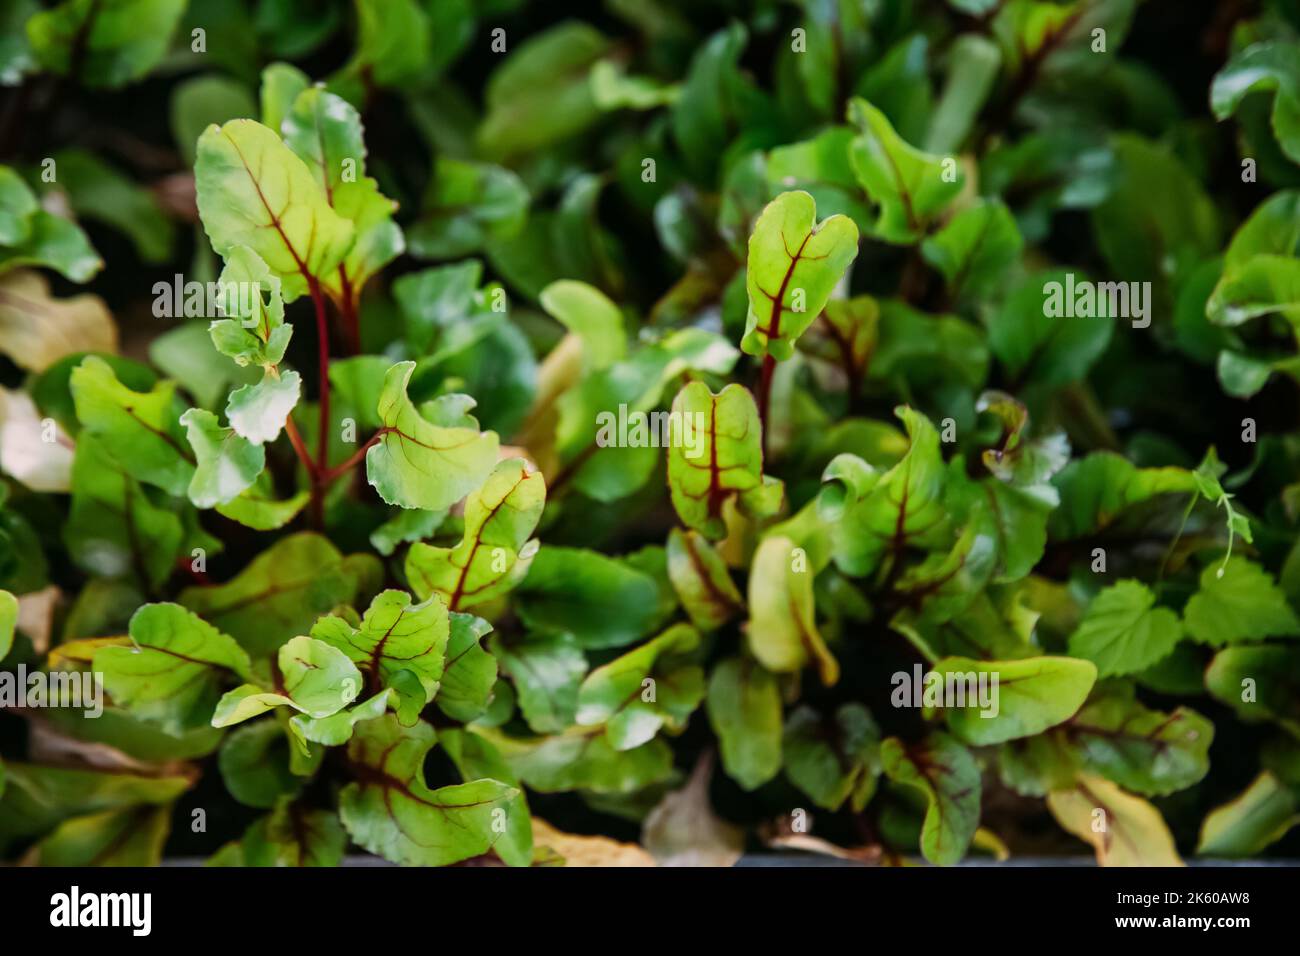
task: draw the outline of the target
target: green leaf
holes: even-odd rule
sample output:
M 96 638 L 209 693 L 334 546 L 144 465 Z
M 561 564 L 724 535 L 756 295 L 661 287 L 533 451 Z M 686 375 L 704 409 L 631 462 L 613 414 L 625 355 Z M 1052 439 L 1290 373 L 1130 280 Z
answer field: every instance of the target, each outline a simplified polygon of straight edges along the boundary
M 33 15 L 26 24 L 27 37 L 36 60 L 45 69 L 91 87 L 119 87 L 140 79 L 162 60 L 170 44 L 173 33 L 186 8 L 185 0 L 65 0 L 56 7 Z
M 361 724 L 348 747 L 348 760 L 359 768 L 358 779 L 345 787 L 339 797 L 339 813 L 344 826 L 356 844 L 395 863 L 412 866 L 442 866 L 489 852 L 502 834 L 494 824 L 497 810 L 506 811 L 519 789 L 489 778 L 431 790 L 424 781 L 423 764 L 437 737 L 432 727 L 422 722 L 404 729 L 392 714 Z
M 404 571 L 414 590 L 423 597 L 435 594 L 455 611 L 498 598 L 526 575 L 537 545 L 529 540 L 545 507 L 545 484 L 543 476 L 522 459 L 514 458 L 499 463 L 481 488 L 471 493 L 465 501 L 463 539 L 453 548 L 437 547 L 419 541 L 408 550 Z
M 406 725 L 412 725 L 423 708 L 437 694 L 446 663 L 449 633 L 448 609 L 440 598 L 432 597 L 418 604 L 412 604 L 410 594 L 397 590 L 385 590 L 374 598 L 357 628 L 335 615 L 321 618 L 312 628 L 312 636 L 341 651 L 367 674 L 369 687 L 374 690 L 384 687 L 395 690 L 400 700 L 398 711 Z
M 802 706 L 793 711 L 786 720 L 782 745 L 787 777 L 819 806 L 832 811 L 838 810 L 847 800 L 853 812 L 861 812 L 874 794 L 881 768 L 881 740 L 879 728 L 865 707 L 860 704 L 850 703 L 839 706 L 833 720 L 826 720 L 810 707 Z
M 156 867 L 161 864 L 163 849 L 170 827 L 170 807 L 143 805 L 81 816 L 65 821 L 32 849 L 31 865 L 59 867 Z
M 663 621 L 666 611 L 659 583 L 649 574 L 624 561 L 589 550 L 549 546 L 541 549 L 531 564 L 528 575 L 516 588 L 516 612 L 529 627 L 551 634 L 571 633 L 583 648 L 591 649 L 623 646 L 647 635 Z
M 446 519 L 447 511 L 427 511 L 416 509 L 400 509 L 395 509 L 392 517 L 370 533 L 370 543 L 380 555 L 391 556 L 401 544 L 419 541 L 433 536 Z
M 526 220 L 530 196 L 526 186 L 512 171 L 495 165 L 467 162 L 441 156 L 436 159 L 432 177 L 424 195 L 419 217 L 409 230 L 407 238 L 412 256 L 433 259 L 454 259 L 482 251 L 496 241 L 516 237 Z
M 1274 93 L 1271 127 L 1280 147 L 1291 160 L 1300 164 L 1300 68 L 1296 65 L 1300 54 L 1300 44 L 1280 42 L 1259 42 L 1238 51 L 1214 77 L 1210 92 L 1211 109 L 1217 119 L 1222 120 L 1233 115 L 1247 96 L 1253 92 L 1265 91 Z
M 498 731 L 475 727 L 475 731 L 493 744 L 509 767 L 529 788 L 545 793 L 559 792 L 579 788 L 599 794 L 630 794 L 666 779 L 672 772 L 672 750 L 660 737 L 627 751 L 615 750 L 603 728 L 572 730 L 559 735 L 526 739 L 508 737 Z
M 7 166 L 0 166 L 0 246 L 16 246 L 24 242 L 31 235 L 31 221 L 41 208 L 35 195 L 20 175 L 13 169 Z
M 288 371 L 281 373 L 268 370 L 257 384 L 244 386 L 231 393 L 226 408 L 226 415 L 235 433 L 257 446 L 276 440 L 289 414 L 298 402 L 301 390 L 301 380 L 298 372 Z
M 964 185 L 965 175 L 955 165 L 945 171 L 943 158 L 920 151 L 903 140 L 880 110 L 864 100 L 856 98 L 849 103 L 849 120 L 860 132 L 851 145 L 850 158 L 857 178 L 878 210 L 878 217 L 871 229 L 872 235 L 883 241 L 898 244 L 910 244 L 922 238 L 930 225 L 959 194 Z
M 131 643 L 124 646 L 106 646 L 94 653 L 94 669 L 104 674 L 104 686 L 116 705 L 127 709 L 135 715 L 157 722 L 174 734 L 208 722 L 218 699 L 223 669 L 247 680 L 251 667 L 247 653 L 231 638 L 177 604 L 147 604 L 133 615 L 129 628 Z
M 571 634 L 562 633 L 548 637 L 531 637 L 522 641 L 507 641 L 504 637 L 493 638 L 492 651 L 504 674 L 509 676 L 515 688 L 520 709 L 529 727 L 538 734 L 560 733 L 575 724 L 579 688 L 587 672 L 587 661 L 579 644 Z
M 1300 734 L 1300 649 L 1291 646 L 1273 645 L 1228 647 L 1218 652 L 1205 673 L 1205 685 L 1211 697 L 1235 709 L 1240 717 L 1247 722 L 1274 720 L 1294 734 Z
M 524 792 L 517 779 L 494 746 L 485 738 L 467 730 L 445 729 L 440 733 L 439 741 L 465 781 L 487 778 L 511 785 L 520 791 L 508 802 L 506 809 L 505 831 L 493 846 L 493 851 L 509 866 L 530 866 L 533 861 L 533 826 Z
M 217 512 L 254 530 L 265 531 L 275 530 L 284 526 L 300 513 L 310 499 L 310 489 L 304 489 L 291 497 L 283 500 L 275 498 L 273 486 L 268 472 L 264 471 L 252 485 L 230 501 L 216 506 Z
M 958 694 L 943 711 L 948 725 L 956 736 L 968 744 L 979 746 L 1001 743 L 1011 739 L 1035 735 L 1066 720 L 1077 712 L 1090 692 L 1096 677 L 1096 670 L 1090 662 L 1063 657 L 1035 657 L 1011 661 L 977 661 L 957 656 L 936 661 L 932 672 L 942 676 L 947 696 Z M 979 677 L 986 674 L 991 696 L 992 707 L 986 707 L 977 689 Z M 964 691 L 965 706 L 958 705 Z
M 1271 637 L 1300 637 L 1300 621 L 1287 602 L 1284 592 L 1275 584 L 1271 575 L 1259 565 L 1242 558 L 1227 561 L 1226 566 L 1211 565 L 1200 575 L 1200 587 L 1185 606 L 1184 619 L 1187 631 L 1193 639 L 1216 647 Z
M 909 745 L 894 737 L 882 741 L 880 752 L 884 772 L 890 779 L 921 791 L 929 802 L 921 832 L 921 851 L 927 860 L 938 865 L 950 865 L 959 861 L 965 854 L 978 826 L 980 813 L 980 773 L 973 757 L 967 749 L 946 734 L 934 732 L 921 741 Z
M 1193 174 L 1165 147 L 1128 133 L 1112 136 L 1116 159 L 1116 181 L 1108 198 L 1092 210 L 1092 222 L 1097 244 L 1114 274 L 1130 281 L 1141 280 L 1163 283 L 1180 268 L 1216 251 L 1219 238 L 1218 216 L 1213 203 Z
M 173 139 L 179 147 L 185 167 L 193 167 L 199 135 L 211 124 L 219 125 L 231 119 L 254 117 L 258 110 L 245 83 L 216 73 L 196 75 L 177 84 L 171 96 L 170 107 L 170 123 Z M 286 66 L 274 63 L 264 71 L 264 75 Z M 273 129 L 279 130 L 279 122 L 264 121 Z
M 362 702 L 323 717 L 310 717 L 304 714 L 296 714 L 289 719 L 290 731 L 299 742 L 307 741 L 328 746 L 338 746 L 351 741 L 358 723 L 382 717 L 392 704 L 397 704 L 396 691 L 385 689 Z
M 175 382 L 160 382 L 147 393 L 136 392 L 121 384 L 109 364 L 96 356 L 87 356 L 71 374 L 70 386 L 78 418 L 87 433 L 100 440 L 127 473 L 139 481 L 156 485 L 174 496 L 184 497 L 195 473 L 194 459 L 187 447 L 175 399 Z
M 815 201 L 807 192 L 794 191 L 781 194 L 768 205 L 755 223 L 748 247 L 746 284 L 749 300 L 749 311 L 741 347 L 748 354 L 784 360 L 793 356 L 795 342 L 817 316 L 858 251 L 858 230 L 851 220 L 838 214 L 817 223 Z
M 579 690 L 576 723 L 583 726 L 603 725 L 610 744 L 618 751 L 632 750 L 653 739 L 661 727 L 679 732 L 706 694 L 703 669 L 692 662 L 701 639 L 699 633 L 690 625 L 678 624 L 637 648 L 592 671 L 583 682 Z
M 899 462 L 882 475 L 858 457 L 846 453 L 833 459 L 822 474 L 823 486 L 819 500 L 819 512 L 832 529 L 835 563 L 844 573 L 857 578 L 871 573 L 888 553 L 896 560 L 906 546 L 924 547 L 940 545 L 948 525 L 942 497 L 945 471 L 936 430 L 925 416 L 904 405 L 895 411 L 906 427 L 911 446 Z
M 1049 520 L 1049 533 L 1053 539 L 1068 540 L 1091 535 L 1103 530 L 1120 518 L 1125 510 L 1167 494 L 1191 494 L 1197 492 L 1197 485 L 1191 470 L 1174 467 L 1139 468 L 1121 456 L 1110 452 L 1094 452 L 1086 457 L 1070 462 L 1052 481 L 1060 493 L 1061 503 Z
M 1300 800 L 1290 787 L 1283 784 L 1269 771 L 1264 771 L 1240 794 L 1232 800 L 1215 808 L 1203 819 L 1196 853 L 1205 857 L 1245 858 L 1257 855 L 1282 837 L 1300 821 Z
M 137 253 L 144 262 L 154 264 L 165 263 L 171 256 L 175 230 L 172 223 L 149 190 L 137 184 L 89 152 L 69 148 L 56 153 L 53 158 L 57 171 L 59 188 L 64 190 L 73 212 L 80 218 L 100 221 L 126 234 L 134 245 Z
M 141 585 L 147 588 L 160 586 L 172 573 L 183 543 L 184 532 L 179 515 L 154 503 L 141 485 L 122 469 L 101 443 L 88 434 L 78 437 L 72 472 L 72 498 L 68 521 L 64 529 L 64 541 L 74 562 L 89 573 L 106 577 L 134 574 Z
M 25 238 L 21 243 L 8 247 L 0 246 L 0 274 L 21 266 L 36 266 L 54 269 L 71 281 L 83 283 L 92 278 L 104 264 L 79 226 L 70 220 L 40 208 L 26 221 L 27 229 Z
M 684 524 L 715 540 L 726 534 L 724 510 L 729 501 L 734 501 L 742 512 L 753 517 L 772 516 L 779 508 L 784 494 L 781 481 L 763 475 L 762 429 L 753 396 L 742 386 L 732 383 L 715 395 L 703 382 L 693 381 L 683 387 L 674 400 L 670 430 L 674 431 L 668 449 L 668 478 L 673 504 Z
M 1132 694 L 1110 694 L 1090 703 L 1061 729 L 1089 772 L 1099 774 L 1129 790 L 1146 795 L 1161 796 L 1189 787 L 1200 781 L 1209 770 L 1208 750 L 1214 736 L 1214 726 L 1197 712 L 1181 706 L 1168 713 L 1148 709 L 1133 699 Z
M 55 767 L 8 761 L 5 767 L 7 784 L 0 802 L 0 852 L 6 851 L 13 840 L 47 833 L 64 820 L 112 810 L 123 810 L 143 805 L 154 806 L 169 805 L 192 785 L 192 778 L 180 774 L 148 775 L 91 769 Z
M 840 672 L 838 663 L 830 653 L 816 627 L 813 587 L 814 570 L 809 567 L 806 556 L 789 537 L 771 535 L 763 539 L 755 553 L 750 573 L 748 601 L 750 616 L 746 645 L 760 663 L 769 670 L 779 673 L 795 673 L 811 662 L 815 665 L 822 683 L 828 687 L 837 682 Z
M 1288 256 L 1261 254 L 1253 257 L 1224 275 L 1206 303 L 1206 315 L 1213 324 L 1235 326 L 1265 315 L 1280 313 L 1289 321 L 1294 329 L 1300 326 L 1300 261 Z
M 712 631 L 723 625 L 743 609 L 743 600 L 720 554 L 708 540 L 694 530 L 683 531 L 675 528 L 670 531 L 666 548 L 669 576 L 677 595 L 693 624 L 703 631 Z
M 322 640 L 302 635 L 291 639 L 278 650 L 278 676 L 273 691 L 251 684 L 245 684 L 223 695 L 212 716 L 212 726 L 223 727 L 255 717 L 278 706 L 287 706 L 315 718 L 327 717 L 337 712 L 357 697 L 362 685 L 360 672 L 343 652 Z
M 776 147 L 767 155 L 766 180 L 772 195 L 794 188 L 806 191 L 813 197 L 816 207 L 829 214 L 844 214 L 862 229 L 868 228 L 869 216 L 868 211 L 860 196 L 860 189 L 850 161 L 850 145 L 856 133 L 848 126 L 838 126 L 826 130 L 811 140 Z
M 308 531 L 280 539 L 225 584 L 183 589 L 178 601 L 231 635 L 256 657 L 272 653 L 291 637 L 308 631 L 319 615 L 329 612 L 335 605 L 353 602 L 360 583 L 359 569 L 346 560 L 328 539 Z
M 239 845 L 243 856 L 242 865 L 259 867 L 308 866 L 334 867 L 341 864 L 347 845 L 347 837 L 335 812 L 309 808 L 298 802 L 281 800 L 271 813 L 255 822 L 245 833 Z
M 415 366 L 415 362 L 401 362 L 389 368 L 378 408 L 382 424 L 380 440 L 366 453 L 367 478 L 386 502 L 406 508 L 441 510 L 449 507 L 482 484 L 496 463 L 498 442 L 495 432 L 480 433 L 476 427 L 444 427 L 434 424 L 420 413 L 407 395 L 407 385 Z
M 237 728 L 226 736 L 218 756 L 218 766 L 224 786 L 237 801 L 250 807 L 271 808 L 284 796 L 294 797 L 303 787 L 303 780 L 291 772 L 289 738 L 278 720 L 268 719 L 253 722 Z
M 1183 635 L 1183 627 L 1176 613 L 1165 607 L 1155 607 L 1155 597 L 1147 586 L 1135 580 L 1123 580 L 1104 589 L 1091 602 L 1083 619 L 1070 638 L 1069 649 L 1072 655 L 1092 661 L 1101 677 L 1129 674 L 1144 670 L 1168 656 Z
M 270 130 L 253 120 L 238 119 L 208 128 L 198 140 L 195 179 L 198 206 L 205 230 L 216 252 L 226 257 L 236 246 L 246 246 L 263 259 L 273 275 L 281 279 L 284 298 L 291 302 L 338 266 L 354 241 L 353 224 L 336 213 L 305 163 Z
M 488 622 L 474 615 L 453 612 L 450 616 L 450 634 L 446 654 L 447 661 L 437 699 L 438 706 L 448 717 L 466 723 L 481 717 L 488 708 L 498 677 L 498 662 L 482 645 L 482 639 L 493 630 Z
M 285 144 L 304 161 L 333 210 L 353 223 L 355 240 L 337 269 L 327 269 L 321 277 L 322 284 L 345 309 L 355 308 L 357 295 L 370 277 L 404 250 L 402 231 L 390 220 L 397 204 L 382 195 L 375 180 L 365 175 L 366 152 L 360 115 L 344 98 L 316 87 L 300 92 L 280 125 Z
M 242 367 L 251 365 L 272 366 L 282 361 L 292 333 L 292 326 L 285 324 L 281 281 L 255 252 L 246 246 L 236 246 L 227 253 L 227 261 L 219 279 L 223 313 L 231 317 L 216 320 L 210 324 L 209 332 L 216 349 Z M 254 289 L 256 294 L 245 294 Z M 253 307 L 246 311 L 245 305 Z
M 599 290 L 586 283 L 570 280 L 559 280 L 548 285 L 540 292 L 539 301 L 545 310 L 582 342 L 583 365 L 586 370 L 602 370 L 625 358 L 627 352 L 623 316 L 616 305 Z
M 363 76 L 379 87 L 398 87 L 414 79 L 430 64 L 434 52 L 429 14 L 438 7 L 428 8 L 417 0 L 356 0 L 357 22 L 357 49 L 345 69 L 345 75 Z
M 1082 380 L 1110 343 L 1115 324 L 1111 318 L 1063 318 L 1052 315 L 1045 305 L 1053 291 L 1067 289 L 1071 280 L 1065 271 L 1035 273 L 1015 288 L 998 311 L 993 314 L 989 327 L 989 347 L 1015 381 L 1052 386 L 1060 386 Z
M 17 598 L 7 590 L 0 590 L 0 661 L 6 657 L 13 644 L 19 608 Z
M 710 674 L 707 692 L 707 707 L 710 724 L 718 738 L 723 766 L 729 776 L 748 792 L 774 778 L 782 766 L 782 703 L 777 677 L 748 657 L 732 657 L 717 663 Z
M 186 427 L 189 441 L 198 462 L 188 488 L 189 499 L 199 508 L 209 508 L 230 502 L 253 484 L 265 465 L 265 451 L 261 445 L 253 444 L 229 428 L 222 427 L 214 414 L 203 409 L 191 408 L 180 417 L 179 422 Z
M 1001 285 L 1008 271 L 1018 260 L 1024 244 L 1015 220 L 1006 206 L 1000 200 L 981 200 L 954 215 L 939 231 L 924 240 L 921 247 L 923 258 L 945 276 L 950 298 L 954 301 L 982 298 Z
M 592 27 L 577 21 L 565 21 L 534 35 L 514 50 L 489 78 L 486 89 L 486 111 L 476 136 L 479 146 L 489 159 L 501 159 L 535 151 L 581 132 L 600 117 L 601 111 L 594 100 L 588 78 L 589 68 L 610 51 L 610 42 Z

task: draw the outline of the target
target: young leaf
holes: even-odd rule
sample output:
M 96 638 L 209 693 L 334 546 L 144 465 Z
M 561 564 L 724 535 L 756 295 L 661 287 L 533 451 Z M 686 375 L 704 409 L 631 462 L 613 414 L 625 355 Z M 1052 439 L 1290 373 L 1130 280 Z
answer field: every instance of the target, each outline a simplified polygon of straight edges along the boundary
M 745 387 L 731 383 L 716 395 L 702 382 L 694 381 L 683 387 L 674 400 L 672 411 L 678 430 L 668 448 L 668 480 L 674 507 L 685 524 L 715 540 L 725 536 L 724 506 L 733 499 L 744 513 L 757 518 L 772 515 L 779 509 L 783 495 L 782 482 L 762 474 L 761 427 L 754 399 Z
M 755 553 L 749 577 L 749 601 L 750 618 L 747 635 L 747 646 L 764 668 L 779 673 L 795 673 L 811 662 L 815 664 L 823 684 L 829 687 L 837 682 L 840 672 L 838 663 L 830 653 L 816 627 L 813 588 L 814 571 L 807 566 L 807 559 L 791 539 L 780 535 L 765 537 Z
M 700 635 L 693 627 L 679 623 L 638 648 L 591 672 L 579 689 L 576 723 L 583 726 L 603 724 L 610 744 L 618 751 L 631 750 L 651 740 L 663 725 L 674 731 L 681 729 L 705 695 L 704 672 L 698 665 L 689 662 L 699 645 Z
M 222 427 L 214 414 L 203 409 L 191 408 L 178 420 L 187 430 L 188 439 L 198 462 L 188 488 L 189 499 L 199 508 L 208 508 L 229 502 L 251 486 L 265 465 L 265 451 L 261 445 L 253 444 L 229 428 Z
M 354 242 L 353 224 L 333 211 L 321 186 L 315 181 L 305 163 L 270 130 L 253 120 L 238 119 L 207 129 L 199 139 L 195 169 L 195 183 L 199 213 L 214 249 L 225 257 L 237 246 L 248 246 L 281 281 L 284 299 L 292 301 L 335 269 Z
M 893 468 L 881 475 L 854 455 L 841 455 L 832 460 L 824 472 L 819 508 L 824 520 L 832 525 L 836 565 L 845 573 L 858 578 L 871 573 L 887 553 L 897 560 L 905 547 L 938 544 L 948 524 L 942 497 L 945 473 L 937 432 L 925 416 L 906 406 L 895 410 L 906 426 L 911 445 L 906 454 Z
M 393 688 L 399 699 L 398 713 L 406 725 L 413 725 L 423 707 L 436 695 L 444 671 L 449 633 L 448 609 L 440 598 L 432 597 L 418 604 L 412 604 L 410 595 L 398 590 L 385 590 L 373 599 L 358 628 L 351 626 L 344 618 L 333 615 L 321 618 L 312 628 L 312 636 L 340 650 L 367 674 L 367 686 L 373 691 L 383 688 Z
M 966 176 L 955 164 L 945 171 L 945 159 L 917 150 L 900 137 L 883 113 L 865 100 L 855 99 L 849 103 L 849 121 L 860 130 L 851 147 L 851 162 L 858 179 L 879 212 L 871 231 L 878 239 L 895 244 L 910 244 L 922 238 L 929 225 L 962 190 Z
M 405 572 L 415 592 L 424 596 L 436 594 L 454 611 L 497 598 L 525 576 L 537 545 L 528 543 L 545 506 L 545 482 L 540 472 L 533 470 L 525 460 L 516 458 L 499 463 L 482 487 L 471 493 L 465 501 L 463 539 L 453 548 L 436 547 L 419 541 L 407 553 Z
M 424 779 L 423 764 L 437 737 L 432 727 L 423 721 L 405 729 L 392 714 L 361 724 L 348 747 L 348 761 L 354 766 L 357 779 L 342 790 L 339 800 L 340 817 L 351 838 L 362 847 L 393 862 L 410 866 L 442 866 L 487 853 L 502 835 L 494 825 L 494 810 L 507 808 L 519 789 L 488 778 L 430 791 Z
M 226 669 L 247 680 L 251 667 L 247 653 L 231 638 L 177 604 L 147 604 L 134 614 L 129 626 L 130 643 L 103 647 L 94 653 L 94 669 L 104 674 L 104 686 L 116 705 L 126 708 L 137 716 L 155 721 L 175 733 L 207 723 L 217 702 L 219 685 Z
M 722 557 L 709 541 L 696 531 L 675 528 L 670 531 L 667 544 L 668 573 L 678 597 L 694 625 L 704 631 L 716 630 L 743 609 L 743 600 Z
M 256 446 L 276 440 L 289 414 L 298 402 L 301 390 L 301 380 L 299 374 L 293 371 L 279 372 L 268 369 L 259 383 L 242 387 L 230 393 L 226 409 L 226 415 L 234 432 Z
M 934 732 L 919 742 L 909 745 L 894 737 L 882 741 L 880 752 L 884 772 L 891 779 L 919 790 L 925 795 L 928 805 L 921 833 L 921 850 L 926 859 L 937 865 L 948 865 L 958 862 L 965 854 L 978 827 L 980 812 L 980 776 L 978 766 L 968 750 L 946 734 Z
M 1091 663 L 1070 658 L 1043 656 L 1011 661 L 979 661 L 958 657 L 943 658 L 934 664 L 933 672 L 942 676 L 949 695 L 955 690 L 965 696 L 964 704 L 944 708 L 944 715 L 951 731 L 965 743 L 981 747 L 1037 734 L 1066 720 L 1076 713 L 1090 692 L 1096 679 L 1096 669 Z M 991 692 L 991 706 L 987 706 L 968 675 L 987 675 Z M 992 685 L 993 674 L 998 680 Z
M 289 498 L 281 500 L 274 497 L 274 489 L 268 472 L 263 471 L 250 487 L 228 502 L 216 505 L 216 511 L 226 517 L 255 530 L 264 531 L 275 530 L 284 526 L 300 513 L 310 499 L 310 489 L 305 489 Z
M 1155 606 L 1155 597 L 1146 586 L 1135 580 L 1124 580 L 1108 587 L 1094 598 L 1078 628 L 1070 638 L 1069 647 L 1071 655 L 1085 658 L 1096 664 L 1099 676 L 1104 677 L 1129 674 L 1143 670 L 1168 656 L 1182 636 L 1183 628 L 1176 613 L 1167 608 Z
M 229 317 L 211 322 L 209 333 L 218 351 L 232 359 L 239 366 L 275 366 L 282 361 L 292 333 L 292 326 L 285 324 L 281 281 L 253 249 L 238 244 L 227 253 L 226 263 L 218 281 L 223 314 Z M 254 290 L 256 294 L 243 294 Z
M 274 691 L 251 684 L 241 685 L 223 696 L 211 718 L 213 727 L 223 727 L 255 717 L 277 706 L 287 706 L 315 718 L 327 717 L 337 712 L 357 697 L 362 685 L 360 672 L 343 652 L 321 640 L 301 635 L 288 641 L 280 648 L 277 659 L 278 671 Z
M 366 452 L 367 478 L 385 501 L 408 509 L 441 510 L 447 508 L 481 485 L 496 462 L 498 442 L 495 432 L 480 433 L 476 427 L 442 427 L 423 416 L 407 395 L 407 386 L 415 366 L 415 362 L 401 362 L 392 366 L 387 373 L 378 407 L 381 424 L 379 441 Z
M 818 315 L 858 251 L 858 229 L 849 218 L 837 214 L 817 223 L 815 201 L 806 191 L 785 192 L 769 203 L 756 222 L 749 241 L 746 281 L 750 307 L 740 348 L 748 354 L 786 360 L 794 354 L 794 343 Z

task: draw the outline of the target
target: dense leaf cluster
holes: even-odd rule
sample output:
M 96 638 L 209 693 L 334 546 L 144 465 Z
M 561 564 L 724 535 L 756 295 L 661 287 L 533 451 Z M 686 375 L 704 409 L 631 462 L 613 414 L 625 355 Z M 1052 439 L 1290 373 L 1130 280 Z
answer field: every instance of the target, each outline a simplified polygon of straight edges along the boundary
M 1178 864 L 1181 855 L 1246 856 L 1266 851 L 1300 818 L 1300 447 L 1295 440 L 1300 254 L 1300 17 L 1281 0 L 1187 23 L 1157 0 L 809 0 L 754 3 L 610 0 L 582 19 L 527 0 L 97 0 L 0 2 L 4 162 L 0 169 L 0 660 L 59 689 L 49 701 L 0 699 L 0 856 L 47 864 L 155 864 L 167 847 L 230 865 L 329 865 L 360 849 L 406 865 L 644 858 L 635 847 L 587 843 L 549 825 L 642 842 L 660 861 L 729 862 L 746 846 L 788 846 L 868 860 L 955 863 L 970 853 L 1076 852 L 1084 841 L 1103 865 Z M 72 700 L 73 677 L 103 680 L 102 716 Z

